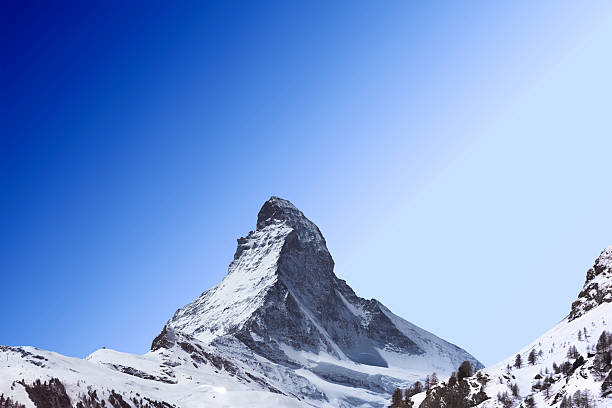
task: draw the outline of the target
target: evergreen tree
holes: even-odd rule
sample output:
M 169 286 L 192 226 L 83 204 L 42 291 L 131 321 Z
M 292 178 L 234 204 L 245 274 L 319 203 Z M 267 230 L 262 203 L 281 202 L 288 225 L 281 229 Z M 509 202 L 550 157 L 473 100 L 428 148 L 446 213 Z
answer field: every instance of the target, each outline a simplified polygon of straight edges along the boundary
M 524 401 L 526 407 L 529 408 L 535 408 L 536 406 L 535 402 L 533 398 L 533 396 L 529 395 L 531 396 L 526 397 Z
M 412 387 L 414 394 L 412 395 L 420 393 L 424 391 L 422 383 L 420 381 L 416 381 L 413 385 Z
M 572 369 L 572 365 L 570 362 L 566 361 L 560 366 L 560 370 L 564 375 L 568 375 Z
M 574 405 L 579 406 L 579 408 L 582 404 L 583 396 L 582 397 L 582 392 L 579 390 L 578 390 L 574 393 L 573 397 Z
M 402 391 L 398 388 L 399 389 L 396 389 L 392 395 L 392 400 L 391 404 L 388 408 L 402 408 L 404 407 L 404 403 Z
M 473 368 L 470 362 L 466 360 L 459 367 L 457 373 L 457 379 L 460 381 L 465 378 L 470 377 L 473 375 Z
M 532 365 L 532 366 L 535 365 L 537 359 L 537 355 L 536 354 L 535 349 L 532 349 L 528 356 L 528 363 Z
M 429 392 L 431 388 L 431 384 L 430 377 L 431 376 L 427 375 L 425 381 L 425 391 L 428 392 Z
M 404 407 L 407 408 L 412 408 L 414 406 L 414 402 L 412 401 L 411 396 L 406 395 L 406 397 L 404 401 Z
M 433 372 L 430 378 L 431 385 L 432 387 L 438 384 L 439 382 L 439 378 L 438 380 L 437 373 L 435 372 Z
M 517 384 L 516 383 L 512 383 L 510 387 L 512 394 L 514 398 L 519 398 L 520 394 L 519 393 L 519 388 Z
M 573 408 L 573 404 L 571 396 L 564 396 L 559 407 L 560 408 Z
M 500 402 L 504 408 L 508 408 L 512 407 L 513 403 L 512 399 L 510 397 L 507 392 L 503 392 L 505 393 L 498 393 L 497 398 L 498 402 Z
M 596 351 L 599 353 L 605 353 L 609 351 L 611 343 L 612 343 L 612 335 L 607 332 L 608 331 L 603 331 L 600 336 L 597 343 L 596 347 Z
M 517 354 L 515 358 L 515 360 L 514 367 L 519 368 L 523 367 L 522 366 L 522 359 L 520 354 Z
M 575 346 L 576 345 L 573 345 L 569 347 L 567 354 L 567 358 L 570 359 L 577 359 L 580 355 Z

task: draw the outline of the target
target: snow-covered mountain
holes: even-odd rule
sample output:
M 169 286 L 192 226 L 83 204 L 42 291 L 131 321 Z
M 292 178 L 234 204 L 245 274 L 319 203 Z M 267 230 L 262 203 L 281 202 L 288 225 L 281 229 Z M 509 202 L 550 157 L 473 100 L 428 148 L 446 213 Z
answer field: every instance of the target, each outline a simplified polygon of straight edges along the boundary
M 106 349 L 98 350 L 83 360 L 29 347 L 0 347 L 0 394 L 28 407 L 182 407 L 278 406 L 283 407 L 380 407 L 386 405 L 391 392 L 397 387 L 405 387 L 433 372 L 446 377 L 465 359 L 480 368 L 481 364 L 470 354 L 397 316 L 379 302 L 358 297 L 350 287 L 333 273 L 334 263 L 319 228 L 288 201 L 273 196 L 259 211 L 256 229 L 240 240 L 227 275 L 221 283 L 175 313 L 152 343 L 151 351 L 143 355 L 132 355 Z M 40 400 L 53 401 L 50 405 L 40 405 Z
M 461 381 L 448 380 L 426 393 L 417 394 L 411 399 L 422 408 L 459 407 L 499 408 L 544 406 L 567 408 L 597 407 L 606 408 L 612 407 L 612 245 L 601 252 L 593 267 L 588 270 L 584 287 L 572 305 L 569 315 L 552 329 L 513 355 L 493 366 L 480 370 L 473 376 Z

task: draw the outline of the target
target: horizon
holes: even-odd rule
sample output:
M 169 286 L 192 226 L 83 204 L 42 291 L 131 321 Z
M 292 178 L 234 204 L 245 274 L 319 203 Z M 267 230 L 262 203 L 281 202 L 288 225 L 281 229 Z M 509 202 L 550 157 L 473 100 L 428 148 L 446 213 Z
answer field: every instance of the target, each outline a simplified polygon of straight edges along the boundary
M 487 367 L 503 360 L 563 320 L 582 287 L 586 273 L 602 250 L 611 245 L 612 116 L 610 112 L 612 89 L 612 4 L 601 1 L 586 5 L 567 2 L 424 5 L 393 3 L 382 9 L 368 3 L 288 4 L 265 10 L 253 5 L 114 6 L 70 4 L 10 4 L 4 28 L 3 107 L 0 151 L 1 225 L 5 228 L 0 248 L 5 293 L 0 302 L 3 320 L 0 344 L 31 346 L 81 358 L 103 347 L 142 355 L 174 312 L 223 280 L 237 241 L 255 227 L 259 207 L 272 195 L 288 199 L 320 228 L 335 263 L 334 272 L 362 298 L 377 299 L 397 315 L 470 353 Z

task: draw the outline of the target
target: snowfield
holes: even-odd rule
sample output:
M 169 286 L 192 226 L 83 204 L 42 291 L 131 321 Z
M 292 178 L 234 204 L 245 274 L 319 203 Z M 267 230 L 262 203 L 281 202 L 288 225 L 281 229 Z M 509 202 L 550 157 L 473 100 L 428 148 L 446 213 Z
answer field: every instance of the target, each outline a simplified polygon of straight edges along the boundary
M 533 392 L 531 386 L 537 382 L 536 376 L 553 372 L 553 363 L 559 365 L 568 360 L 567 354 L 570 346 L 575 346 L 579 354 L 585 357 L 594 349 L 599 337 L 604 330 L 612 331 L 612 303 L 604 303 L 580 317 L 570 322 L 565 319 L 555 327 L 539 338 L 519 351 L 524 365 L 520 368 L 514 368 L 515 354 L 502 362 L 481 371 L 491 377 L 490 385 L 485 386 L 485 392 L 494 398 L 480 405 L 484 408 L 501 406 L 495 399 L 497 394 L 503 392 L 510 392 L 509 385 L 515 382 L 518 386 L 521 399 L 533 393 L 538 406 L 559 406 L 561 401 L 551 405 L 555 395 L 561 392 L 571 396 L 577 391 L 588 390 L 592 395 L 596 407 L 612 407 L 612 399 L 600 397 L 603 378 L 595 378 L 588 368 L 592 363 L 592 358 L 587 360 L 583 367 L 568 378 L 553 383 L 548 392 L 551 397 L 545 398 L 545 392 Z M 534 365 L 528 364 L 528 355 L 533 350 L 542 351 L 543 355 L 537 359 Z M 506 368 L 509 364 L 512 367 L 508 376 Z M 578 340 L 578 333 L 581 333 L 581 340 Z M 588 337 L 584 336 L 585 328 Z M 576 359 L 570 359 L 572 363 Z

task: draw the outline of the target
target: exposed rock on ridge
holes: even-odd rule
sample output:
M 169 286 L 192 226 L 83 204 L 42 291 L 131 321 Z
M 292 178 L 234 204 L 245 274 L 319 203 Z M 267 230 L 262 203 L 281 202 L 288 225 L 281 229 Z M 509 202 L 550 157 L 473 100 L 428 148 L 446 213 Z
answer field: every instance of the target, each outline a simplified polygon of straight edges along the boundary
M 594 266 L 587 271 L 586 280 L 583 289 L 579 294 L 577 300 L 572 303 L 572 308 L 568 318 L 571 321 L 581 316 L 588 311 L 603 303 L 607 303 L 612 302 L 612 246 L 609 246 L 601 252 L 599 256 L 595 261 Z

